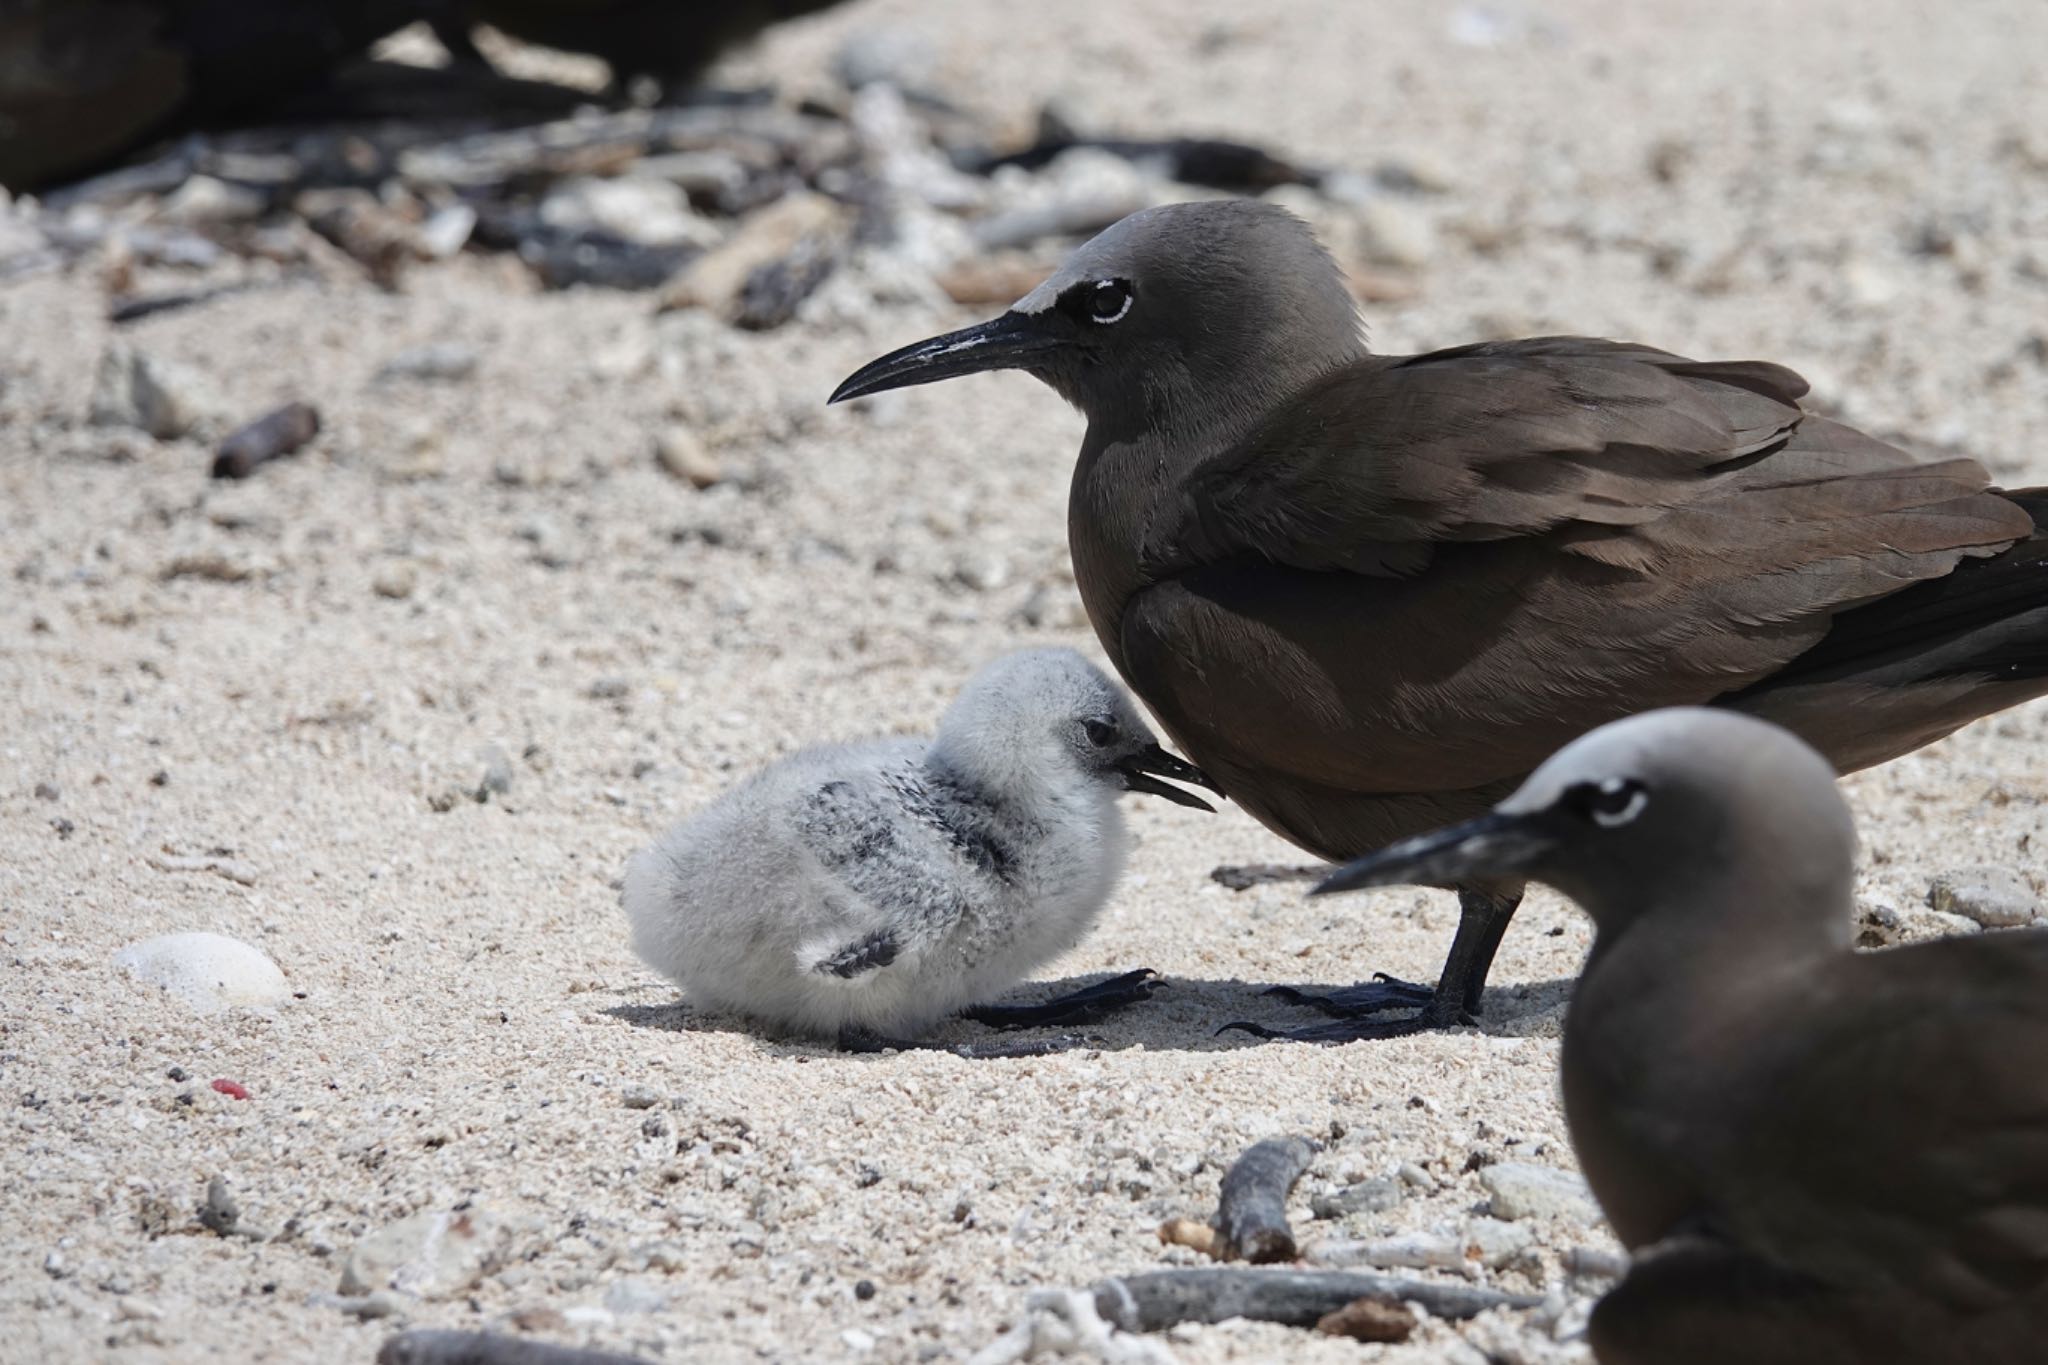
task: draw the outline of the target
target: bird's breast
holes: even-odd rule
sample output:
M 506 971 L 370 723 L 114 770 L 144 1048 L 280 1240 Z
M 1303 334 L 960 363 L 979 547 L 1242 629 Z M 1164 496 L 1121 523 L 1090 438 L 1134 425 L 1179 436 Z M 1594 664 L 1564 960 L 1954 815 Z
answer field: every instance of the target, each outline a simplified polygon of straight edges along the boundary
M 1069 548 L 1076 582 L 1085 610 L 1100 642 L 1120 671 L 1125 671 L 1119 634 L 1123 611 L 1133 596 L 1158 578 L 1158 567 L 1147 563 L 1145 553 L 1147 533 L 1157 520 L 1168 467 L 1164 449 L 1151 440 L 1100 444 L 1092 431 L 1078 458 L 1070 489 L 1068 513 Z

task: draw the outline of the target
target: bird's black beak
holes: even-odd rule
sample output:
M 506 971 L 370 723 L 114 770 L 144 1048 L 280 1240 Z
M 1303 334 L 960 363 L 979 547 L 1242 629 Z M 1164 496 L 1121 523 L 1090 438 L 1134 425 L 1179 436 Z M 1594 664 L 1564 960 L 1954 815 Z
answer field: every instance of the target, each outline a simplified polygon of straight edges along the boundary
M 1511 814 L 1494 811 L 1470 821 L 1404 840 L 1340 866 L 1310 891 L 1311 896 L 1388 885 L 1454 886 L 1521 875 L 1558 846 L 1557 833 L 1540 812 Z
M 1062 345 L 1062 339 L 1046 321 L 1035 314 L 1008 312 L 990 321 L 922 341 L 890 353 L 861 368 L 839 385 L 827 402 L 836 403 L 901 387 L 924 384 L 963 375 L 1006 368 L 1032 368 L 1033 358 Z
M 1161 796 L 1178 804 L 1213 812 L 1214 808 L 1201 798 L 1161 780 L 1155 774 L 1200 786 L 1221 794 L 1221 788 L 1201 770 L 1153 744 L 1128 756 L 1115 765 L 1125 778 L 1126 790 Z

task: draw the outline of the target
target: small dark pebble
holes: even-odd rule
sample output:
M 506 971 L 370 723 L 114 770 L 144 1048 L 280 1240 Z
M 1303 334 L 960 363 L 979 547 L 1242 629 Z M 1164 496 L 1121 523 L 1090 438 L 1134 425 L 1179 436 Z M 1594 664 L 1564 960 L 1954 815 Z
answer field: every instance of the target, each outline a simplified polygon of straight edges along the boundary
M 320 420 L 317 410 L 309 404 L 295 401 L 273 411 L 233 432 L 219 446 L 211 471 L 214 478 L 240 479 L 249 477 L 260 464 L 296 451 L 314 438 L 320 430 Z
M 604 232 L 587 232 L 575 234 L 552 233 L 521 244 L 520 255 L 550 289 L 565 290 L 580 285 L 629 291 L 655 289 L 667 282 L 695 252 L 689 247 L 646 247 Z
M 39 782 L 35 785 L 33 794 L 36 798 L 46 801 L 57 801 L 60 796 L 60 789 L 54 784 L 47 782 Z
M 856 1282 L 854 1292 L 856 1299 L 865 1302 L 873 1299 L 877 1292 L 876 1287 L 871 1280 L 863 1279 Z
M 61 817 L 50 821 L 51 826 L 60 839 L 68 839 L 75 832 L 76 826 L 70 819 Z
M 149 778 L 150 784 L 159 788 L 168 786 L 171 779 L 167 770 L 160 769 Z
M 199 1222 L 208 1229 L 226 1237 L 235 1231 L 241 1219 L 241 1210 L 223 1178 L 216 1176 L 209 1180 L 204 1201 L 197 1214 Z
M 181 1066 L 173 1065 L 167 1069 L 165 1074 L 167 1078 L 175 1082 L 182 1082 L 189 1079 L 189 1072 Z
M 745 281 L 737 301 L 733 324 L 744 330 L 760 331 L 776 328 L 792 319 L 801 303 L 830 275 L 838 262 L 830 249 L 807 242 L 789 257 L 757 268 Z
M 1366 1297 L 1354 1301 L 1322 1317 L 1316 1324 L 1318 1331 L 1331 1335 L 1345 1336 L 1359 1341 L 1395 1343 L 1406 1341 L 1418 1325 L 1414 1313 L 1397 1300 Z

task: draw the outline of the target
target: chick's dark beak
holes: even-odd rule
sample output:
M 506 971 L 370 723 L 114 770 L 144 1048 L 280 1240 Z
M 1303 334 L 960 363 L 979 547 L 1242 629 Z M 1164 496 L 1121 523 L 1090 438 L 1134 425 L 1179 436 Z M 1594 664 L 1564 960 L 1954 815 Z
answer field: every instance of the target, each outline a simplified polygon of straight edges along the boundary
M 1340 866 L 1310 891 L 1311 896 L 1388 885 L 1454 886 L 1508 877 L 1524 873 L 1558 846 L 1557 833 L 1540 813 L 1512 814 L 1494 811 L 1467 822 L 1403 840 Z
M 1221 794 L 1221 788 L 1201 770 L 1153 744 L 1132 754 L 1118 762 L 1116 767 L 1124 775 L 1126 790 L 1161 796 L 1178 804 L 1213 812 L 1214 807 L 1199 797 L 1158 779 L 1162 776 L 1197 785 Z
M 1008 368 L 1030 368 L 1035 358 L 1062 345 L 1064 340 L 1045 319 L 1033 314 L 1010 312 L 987 322 L 935 337 L 894 351 L 864 366 L 840 384 L 827 403 L 836 403 L 896 388 L 924 384 L 962 375 Z

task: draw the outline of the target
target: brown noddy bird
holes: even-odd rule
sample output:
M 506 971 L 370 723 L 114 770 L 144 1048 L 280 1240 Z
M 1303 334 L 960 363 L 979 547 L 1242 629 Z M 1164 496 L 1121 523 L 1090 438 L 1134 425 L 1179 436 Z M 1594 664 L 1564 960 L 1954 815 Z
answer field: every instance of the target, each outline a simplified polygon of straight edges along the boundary
M 2048 692 L 2048 488 L 2002 494 L 1972 459 L 1926 461 L 1800 407 L 1805 381 L 1769 362 L 1702 362 L 1644 346 L 1569 336 L 1483 343 L 1407 357 L 1369 354 L 1343 275 L 1300 219 L 1257 201 L 1219 201 L 1145 209 L 1102 232 L 1002 317 L 884 355 L 845 380 L 831 401 L 997 368 L 1025 369 L 1080 408 L 1089 422 L 1069 493 L 1069 543 L 1084 607 L 1109 658 L 1188 755 L 1269 829 L 1333 861 L 1488 809 L 1560 745 L 1604 723 L 1657 706 L 1718 703 L 1779 720 L 1847 771 L 1901 755 L 1993 710 Z M 1461 925 L 1436 988 L 1386 980 L 1298 1000 L 1339 1018 L 1286 1036 L 1327 1040 L 1392 1035 L 1468 1020 L 1522 887 L 1512 878 L 1461 887 Z M 1400 1005 L 1421 1007 L 1409 1018 L 1375 1017 Z
M 1830 761 L 1783 729 L 1731 711 L 1679 707 L 1624 719 L 1571 743 L 1485 816 L 1411 839 L 1339 868 L 1317 890 L 1518 876 L 1556 886 L 1592 916 L 1596 937 L 1568 1011 L 1562 1051 L 1563 1099 L 1578 1159 L 1616 1234 L 1639 1258 L 1627 1278 L 1596 1310 L 1590 1332 L 1601 1361 L 1667 1365 L 1719 1362 L 2038 1362 L 2048 1355 L 2048 932 L 2028 931 L 1948 939 L 1876 953 L 1852 952 L 1855 831 Z

